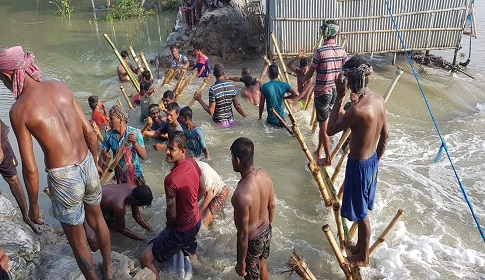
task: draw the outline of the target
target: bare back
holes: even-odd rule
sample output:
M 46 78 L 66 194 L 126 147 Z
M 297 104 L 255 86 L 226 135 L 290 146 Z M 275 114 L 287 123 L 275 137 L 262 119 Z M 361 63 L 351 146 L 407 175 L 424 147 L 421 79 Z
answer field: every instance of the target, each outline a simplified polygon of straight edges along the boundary
M 13 105 L 10 112 L 10 117 L 12 125 L 17 137 L 21 151 L 22 157 L 32 148 L 30 133 L 38 142 L 44 153 L 45 166 L 50 169 L 79 163 L 86 157 L 88 148 L 85 140 L 86 126 L 90 127 L 87 119 L 77 103 L 74 96 L 68 88 L 62 83 L 53 81 L 37 82 L 29 79 L 29 86 L 26 85 L 22 94 Z
M 263 226 L 267 226 L 271 223 L 273 218 L 274 194 L 273 184 L 266 170 L 262 169 L 254 169 L 247 177 L 240 180 L 232 198 L 232 203 L 235 209 L 235 215 L 236 219 L 238 217 L 244 220 L 248 218 L 247 231 L 250 240 L 266 228 L 260 228 Z M 236 211 L 242 213 L 247 213 L 248 217 L 244 215 L 238 215 Z
M 125 207 L 127 204 L 127 198 L 131 195 L 133 190 L 137 185 L 125 184 L 110 184 L 102 186 L 102 193 L 101 208 L 104 215 L 109 214 L 113 215 L 114 212 L 122 212 L 123 217 L 126 211 Z
M 352 132 L 350 143 L 350 157 L 357 160 L 364 160 L 370 158 L 376 151 L 377 143 L 382 133 L 387 134 L 387 124 L 385 102 L 381 96 L 369 90 L 368 91 L 365 96 L 360 99 L 358 103 L 354 104 L 350 108 L 349 114 L 353 115 L 354 121 L 350 127 Z M 385 141 L 386 137 L 382 137 L 381 141 Z

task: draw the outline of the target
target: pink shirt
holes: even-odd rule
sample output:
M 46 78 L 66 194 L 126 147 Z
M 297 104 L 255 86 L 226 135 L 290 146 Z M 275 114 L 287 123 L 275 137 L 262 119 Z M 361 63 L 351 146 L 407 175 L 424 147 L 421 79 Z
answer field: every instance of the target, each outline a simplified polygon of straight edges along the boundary
M 335 44 L 334 39 L 330 39 L 325 41 L 324 45 L 315 51 L 314 56 L 311 67 L 315 68 L 317 73 L 316 78 L 316 84 L 314 89 L 315 97 L 318 97 L 324 95 L 335 87 L 335 80 L 338 76 L 341 71 L 343 65 L 347 60 L 347 55 L 344 49 L 340 46 Z

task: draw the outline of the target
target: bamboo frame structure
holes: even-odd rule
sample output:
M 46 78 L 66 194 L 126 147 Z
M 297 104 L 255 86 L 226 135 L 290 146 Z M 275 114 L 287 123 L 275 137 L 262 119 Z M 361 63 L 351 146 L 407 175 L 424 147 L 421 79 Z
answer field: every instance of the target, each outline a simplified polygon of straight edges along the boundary
M 345 133 L 342 136 L 334 150 L 331 155 L 331 159 L 333 162 L 333 160 L 336 156 L 339 151 L 342 147 L 346 140 L 347 140 L 351 133 L 351 130 L 349 129 L 347 129 Z
M 182 70 L 180 74 L 179 79 L 174 89 L 173 88 L 174 97 L 174 99 L 176 95 L 177 97 L 180 88 L 185 81 L 186 77 L 186 71 L 184 70 Z
M 285 120 L 278 114 L 274 108 L 269 109 L 271 110 L 271 111 L 280 122 L 285 129 L 291 134 L 289 135 L 293 135 L 294 137 L 294 132 L 289 128 Z
M 129 47 L 130 54 L 131 52 L 132 57 L 140 71 L 140 72 L 144 71 L 144 69 L 141 63 L 136 54 L 131 45 Z
M 169 83 L 174 79 L 177 74 L 181 73 L 181 70 L 179 69 L 175 70 L 171 69 L 173 70 L 167 78 L 167 80 L 162 85 L 162 86 Z
M 148 64 L 143 51 L 142 53 L 141 51 L 140 55 L 141 61 L 142 59 L 143 64 L 146 69 L 147 70 L 149 71 L 152 78 L 153 80 L 153 74 L 150 68 L 149 64 Z
M 347 263 L 340 250 L 337 243 L 334 238 L 330 229 L 330 226 L 327 224 L 322 227 L 322 230 L 325 234 L 337 259 L 338 262 L 345 275 L 347 280 L 353 279 L 350 271 L 347 265 Z
M 284 62 L 282 57 L 281 54 L 280 50 L 275 37 L 274 33 L 271 33 L 271 37 L 276 51 L 278 55 L 278 57 L 281 67 L 283 71 L 284 77 L 287 83 L 288 81 L 289 83 L 289 78 L 285 63 Z
M 398 210 L 391 222 L 389 224 L 370 248 L 369 251 L 369 255 L 372 255 L 379 245 L 381 245 L 385 240 L 385 239 L 395 225 L 400 219 L 404 213 L 404 210 L 402 209 L 398 209 Z
M 301 256 L 297 254 L 295 250 L 294 249 L 292 255 L 286 264 L 290 267 L 291 271 L 295 271 L 302 279 L 307 280 L 316 280 L 316 278 L 310 270 L 304 259 L 300 257 Z
M 102 134 L 101 133 L 97 124 L 93 121 L 92 120 L 91 125 L 93 129 L 96 134 L 97 137 L 100 142 L 103 142 L 104 139 Z
M 341 157 L 338 163 L 335 168 L 334 172 L 332 175 L 331 180 L 334 185 L 335 183 L 339 173 L 341 170 L 342 169 L 344 160 L 346 159 L 350 152 L 350 150 L 348 146 L 347 146 L 345 150 L 344 149 L 344 153 Z
M 131 101 L 128 96 L 122 85 L 119 85 L 121 91 L 127 103 L 129 108 L 133 111 L 134 111 L 134 108 L 131 102 Z
M 119 148 L 113 161 L 114 162 L 111 162 L 109 166 L 104 172 L 100 180 L 100 183 L 101 185 L 105 185 L 117 165 L 121 159 L 123 155 L 123 148 L 131 145 L 131 141 L 129 141 L 127 140 L 123 146 L 124 147 L 119 147 Z
M 177 101 L 186 89 L 192 82 L 195 77 L 197 76 L 198 72 L 197 68 L 196 70 L 195 68 L 189 77 L 183 84 L 178 91 L 174 97 L 174 100 Z
M 357 231 L 358 227 L 358 222 L 356 221 L 354 221 L 351 226 L 350 230 L 349 231 L 349 235 L 350 239 L 354 236 L 356 231 Z
M 168 69 L 164 72 L 164 79 L 162 80 L 162 84 L 161 84 L 162 86 L 166 84 L 167 84 L 168 77 L 169 78 L 172 74 L 172 73 L 176 71 L 172 68 L 170 68 Z
M 197 92 L 201 92 L 205 87 L 208 83 L 207 79 L 204 79 L 203 83 L 201 84 L 197 90 Z M 189 102 L 188 107 L 190 107 L 194 104 L 196 100 L 192 97 L 191 101 Z
M 334 214 L 337 226 L 338 236 L 339 241 L 340 245 L 340 250 L 344 250 L 345 248 L 345 240 L 344 229 L 341 214 L 340 216 L 340 212 L 341 206 L 339 202 L 334 202 L 333 205 Z
M 113 50 L 113 51 L 120 62 L 120 63 L 126 72 L 130 79 L 130 80 L 135 88 L 139 93 L 140 90 L 140 86 L 138 80 L 133 73 L 126 63 L 125 61 L 121 56 L 119 52 L 112 41 L 111 41 L 109 37 L 106 33 L 102 35 L 104 36 L 104 37 Z

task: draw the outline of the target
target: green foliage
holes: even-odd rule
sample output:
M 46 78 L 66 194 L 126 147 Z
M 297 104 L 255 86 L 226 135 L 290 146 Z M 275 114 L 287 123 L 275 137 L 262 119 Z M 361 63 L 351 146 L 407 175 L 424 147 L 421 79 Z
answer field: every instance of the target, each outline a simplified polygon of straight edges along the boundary
M 162 11 L 170 12 L 174 12 L 179 10 L 178 9 L 182 6 L 182 1 L 180 0 L 158 0 L 161 1 L 161 7 Z
M 58 9 L 54 14 L 58 14 L 62 16 L 65 19 L 71 20 L 70 19 L 74 9 L 70 6 L 71 0 L 55 0 L 53 1 L 49 1 L 49 3 L 56 5 Z
M 146 11 L 140 6 L 142 1 L 136 0 L 121 0 L 116 3 L 115 7 L 110 9 L 108 14 L 106 18 L 107 21 L 125 20 L 138 17 L 141 12 L 141 16 L 145 16 L 153 14 L 153 11 Z

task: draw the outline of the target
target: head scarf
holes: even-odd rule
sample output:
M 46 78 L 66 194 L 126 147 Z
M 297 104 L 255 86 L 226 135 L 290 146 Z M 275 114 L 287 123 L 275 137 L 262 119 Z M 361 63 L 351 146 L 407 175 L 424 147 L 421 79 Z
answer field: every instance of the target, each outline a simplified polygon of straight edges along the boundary
M 345 76 L 352 77 L 354 82 L 354 86 L 357 91 L 357 94 L 361 95 L 364 91 L 363 90 L 366 84 L 366 78 L 373 73 L 373 68 L 370 64 L 364 63 L 362 64 L 361 64 L 357 67 L 352 67 L 348 68 L 344 66 L 342 70 L 342 71 Z
M 118 119 L 125 121 L 127 124 L 128 122 L 128 115 L 124 107 L 122 107 L 118 105 L 113 105 L 109 112 L 109 115 L 116 115 Z
M 325 20 L 323 23 L 324 24 L 320 27 L 321 31 L 325 38 L 332 36 L 336 36 L 336 35 L 339 31 L 339 25 L 331 23 L 330 23 Z
M 35 55 L 31 52 L 24 53 L 23 47 L 19 46 L 16 46 L 0 51 L 0 72 L 13 72 L 12 81 L 12 92 L 16 100 L 22 93 L 24 85 L 25 75 L 26 73 L 32 78 L 37 81 L 42 82 L 42 74 L 40 69 L 34 62 Z

